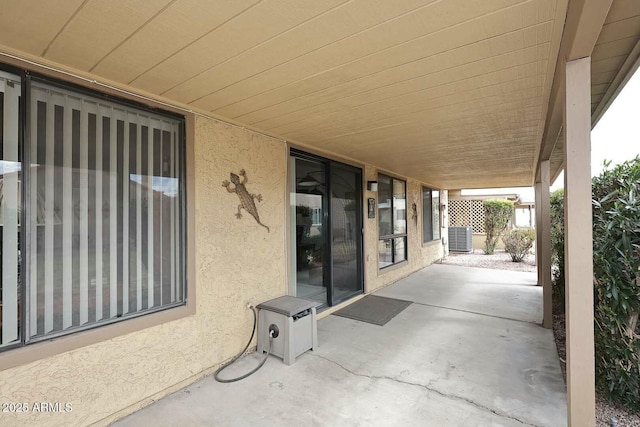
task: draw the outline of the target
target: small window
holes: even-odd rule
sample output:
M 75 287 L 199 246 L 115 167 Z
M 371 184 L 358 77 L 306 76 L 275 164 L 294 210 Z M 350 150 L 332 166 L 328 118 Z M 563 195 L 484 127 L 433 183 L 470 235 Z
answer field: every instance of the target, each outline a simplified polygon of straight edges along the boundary
M 379 235 L 379 268 L 384 268 L 403 261 L 407 260 L 407 231 L 406 208 L 406 182 L 404 181 L 380 174 L 378 178 L 378 201 Z
M 425 243 L 440 239 L 440 215 L 439 206 L 440 202 L 439 191 L 425 187 L 422 187 L 422 210 L 423 232 L 423 242 Z
M 311 216 L 312 226 L 321 226 L 322 224 L 322 212 L 321 208 L 313 208 L 311 211 Z

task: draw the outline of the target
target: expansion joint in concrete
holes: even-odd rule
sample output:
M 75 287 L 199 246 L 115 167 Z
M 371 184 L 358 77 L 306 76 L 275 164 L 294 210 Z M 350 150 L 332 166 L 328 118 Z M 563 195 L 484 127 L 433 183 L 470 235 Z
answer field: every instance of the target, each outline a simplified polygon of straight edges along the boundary
M 540 325 L 540 322 L 535 322 L 517 319 L 512 318 L 508 317 L 494 315 L 456 308 L 449 307 L 431 304 L 418 302 L 413 301 L 412 303 L 417 305 L 438 308 L 471 314 L 499 319 L 529 324 Z
M 499 417 L 515 421 L 525 426 L 532 427 L 540 427 L 536 425 L 528 423 L 510 415 L 485 406 L 471 399 L 461 396 L 445 393 L 433 387 L 434 384 L 440 380 L 436 379 L 432 380 L 426 385 L 403 380 L 394 377 L 384 376 L 368 375 L 356 372 L 335 361 L 328 358 L 312 352 L 306 353 L 308 354 L 324 360 L 337 366 L 349 374 L 355 376 L 365 378 L 372 380 L 386 380 L 414 387 L 419 387 L 436 394 L 444 398 L 460 401 L 473 406 L 483 411 L 488 412 Z

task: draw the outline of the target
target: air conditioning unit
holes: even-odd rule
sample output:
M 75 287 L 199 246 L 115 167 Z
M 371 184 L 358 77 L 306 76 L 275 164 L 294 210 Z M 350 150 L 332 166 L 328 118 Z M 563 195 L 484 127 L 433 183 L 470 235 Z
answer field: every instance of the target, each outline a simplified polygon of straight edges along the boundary
M 472 226 L 460 226 L 458 227 L 449 227 L 448 231 L 449 241 L 449 250 L 456 252 L 472 252 Z

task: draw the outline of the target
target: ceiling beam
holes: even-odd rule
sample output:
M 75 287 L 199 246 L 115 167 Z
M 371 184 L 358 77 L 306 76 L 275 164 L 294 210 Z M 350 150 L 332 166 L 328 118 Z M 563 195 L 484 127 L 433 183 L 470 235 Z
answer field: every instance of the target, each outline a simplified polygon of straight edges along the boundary
M 541 161 L 549 160 L 562 129 L 564 81 L 563 77 L 565 62 L 590 56 L 595 46 L 607 16 L 613 0 L 571 0 L 568 5 L 566 19 L 554 75 L 554 79 L 546 117 L 545 126 L 534 176 L 537 176 Z M 558 171 L 551 171 L 553 175 Z
M 569 3 L 561 47 L 561 51 L 565 54 L 563 60 L 570 61 L 590 56 L 600 34 L 613 0 L 571 0 Z M 563 51 L 562 46 L 566 47 Z

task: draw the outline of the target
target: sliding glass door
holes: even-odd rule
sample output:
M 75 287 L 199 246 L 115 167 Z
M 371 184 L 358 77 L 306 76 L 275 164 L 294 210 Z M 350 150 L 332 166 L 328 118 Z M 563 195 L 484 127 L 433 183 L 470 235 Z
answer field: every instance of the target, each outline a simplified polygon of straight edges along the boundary
M 331 185 L 331 225 L 332 303 L 336 304 L 354 295 L 362 292 L 361 267 L 362 219 L 361 202 L 362 198 L 361 185 L 361 173 L 359 169 L 349 166 L 333 163 L 331 167 L 330 181 Z
M 293 225 L 292 230 L 293 249 L 292 251 L 296 286 L 295 290 L 298 297 L 310 299 L 323 303 L 327 302 L 326 270 L 326 259 L 327 245 L 325 219 L 328 204 L 325 179 L 326 168 L 323 163 L 309 159 L 297 158 L 292 158 L 292 188 L 296 189 L 291 192 L 292 216 Z
M 362 266 L 362 171 L 358 168 L 298 152 L 293 150 L 290 161 L 291 239 L 291 266 L 294 284 L 292 292 L 296 296 L 313 300 L 330 307 L 363 291 Z

